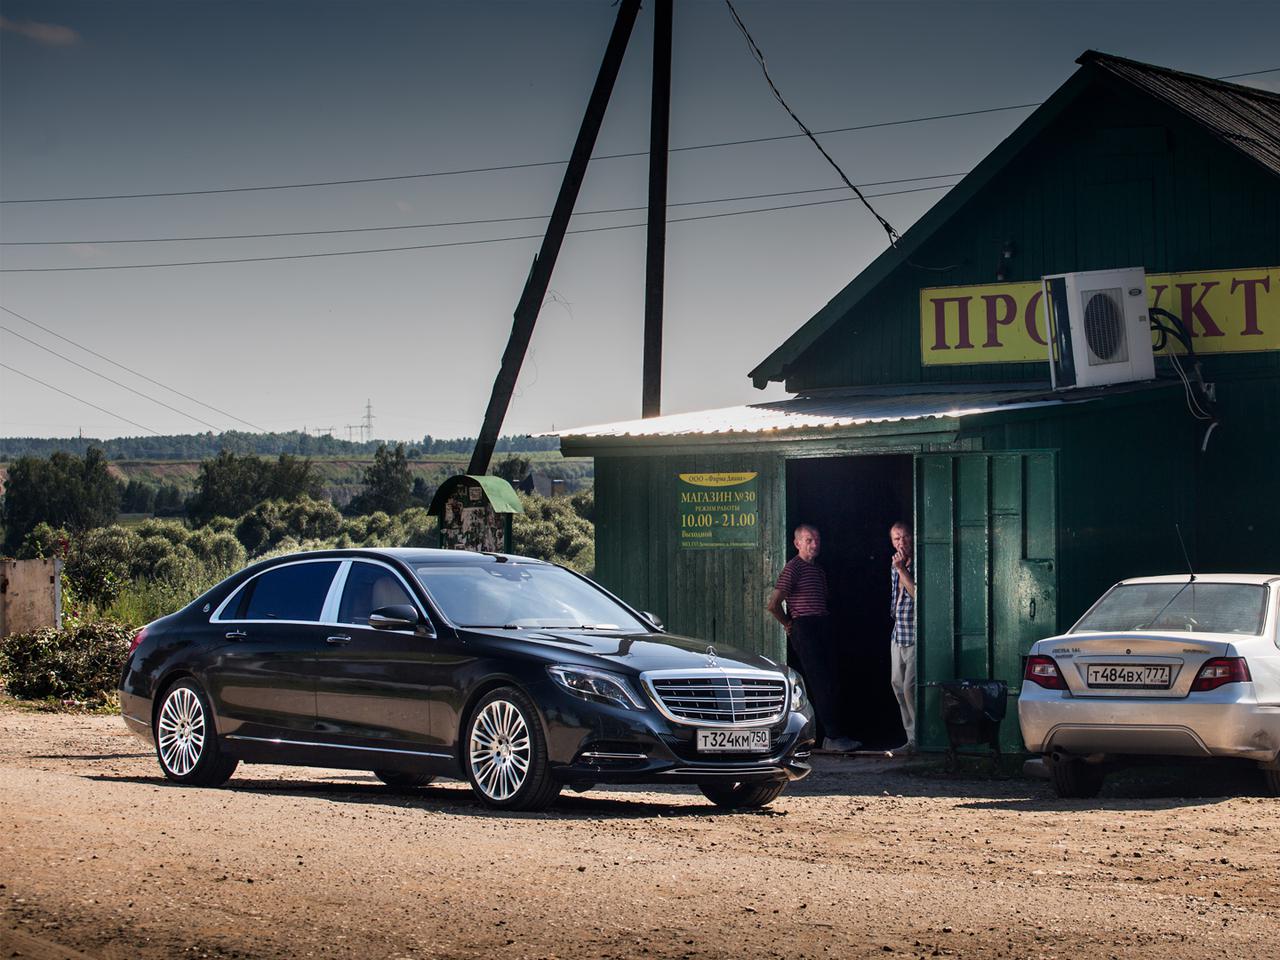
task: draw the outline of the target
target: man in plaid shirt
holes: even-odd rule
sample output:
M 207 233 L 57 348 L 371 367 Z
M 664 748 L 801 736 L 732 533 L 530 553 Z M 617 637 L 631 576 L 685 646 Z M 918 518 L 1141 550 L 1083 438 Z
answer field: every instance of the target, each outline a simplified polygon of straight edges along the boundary
M 913 565 L 913 534 L 910 524 L 899 520 L 891 528 L 891 541 L 895 551 L 891 567 L 891 614 L 893 618 L 893 629 L 891 639 L 891 685 L 899 704 L 903 727 L 908 741 L 892 752 L 914 753 L 916 744 L 915 717 L 916 675 L 916 620 L 915 611 L 916 589 Z

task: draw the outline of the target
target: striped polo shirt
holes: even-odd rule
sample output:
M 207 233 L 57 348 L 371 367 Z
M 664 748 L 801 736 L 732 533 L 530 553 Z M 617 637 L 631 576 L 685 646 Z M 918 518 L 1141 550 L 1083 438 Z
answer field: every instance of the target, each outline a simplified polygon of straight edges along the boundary
M 827 599 L 828 595 L 827 580 L 824 569 L 797 556 L 786 564 L 776 583 L 776 589 L 782 592 L 786 600 L 788 614 L 792 617 L 828 615 Z

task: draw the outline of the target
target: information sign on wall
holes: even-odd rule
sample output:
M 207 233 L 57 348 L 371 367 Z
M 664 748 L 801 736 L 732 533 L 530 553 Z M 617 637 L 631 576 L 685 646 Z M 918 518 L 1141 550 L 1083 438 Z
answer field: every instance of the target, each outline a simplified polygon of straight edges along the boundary
M 754 472 L 731 473 L 679 473 L 677 487 L 680 545 L 682 549 L 700 549 L 757 547 L 759 543 L 758 504 L 758 474 Z
M 1040 281 L 961 287 L 925 288 L 920 293 L 921 356 L 924 366 L 932 365 L 1047 361 Z M 1173 274 L 1147 274 L 1148 304 L 1164 308 L 1180 317 L 1189 330 L 1198 354 L 1247 352 L 1280 349 L 1280 268 L 1269 267 Z M 1160 355 L 1183 350 L 1171 337 Z

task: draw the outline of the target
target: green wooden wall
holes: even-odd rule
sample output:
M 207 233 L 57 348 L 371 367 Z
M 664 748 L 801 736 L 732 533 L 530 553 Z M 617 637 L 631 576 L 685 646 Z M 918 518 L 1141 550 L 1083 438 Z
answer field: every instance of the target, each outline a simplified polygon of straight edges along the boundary
M 1008 264 L 1008 280 L 1037 280 L 1044 274 L 1140 265 L 1152 273 L 1277 265 L 1280 261 L 1280 185 L 1276 178 L 1172 111 L 1137 95 L 1108 89 L 1085 95 L 1048 126 L 998 177 L 977 194 L 902 265 L 789 367 L 788 390 L 884 383 L 1047 380 L 1044 363 L 922 367 L 919 337 L 919 290 L 924 287 L 993 283 L 1002 245 L 1011 240 L 1017 253 Z M 1212 377 L 1280 375 L 1280 352 L 1214 357 L 1205 366 Z
M 784 460 L 770 454 L 722 454 L 596 457 L 596 580 L 631 604 L 655 614 L 673 631 L 758 652 L 784 663 L 784 634 L 765 610 L 766 599 L 786 558 Z M 676 480 L 678 473 L 758 471 L 760 541 L 757 549 L 681 549 Z

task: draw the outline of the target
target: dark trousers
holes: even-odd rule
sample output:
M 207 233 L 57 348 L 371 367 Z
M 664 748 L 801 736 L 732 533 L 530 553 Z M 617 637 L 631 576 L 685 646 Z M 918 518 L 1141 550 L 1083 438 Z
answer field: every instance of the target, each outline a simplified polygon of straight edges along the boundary
M 804 616 L 794 618 L 789 636 L 789 648 L 799 661 L 794 665 L 804 678 L 806 688 L 819 722 L 827 737 L 837 737 L 846 735 L 834 711 L 839 698 L 838 683 L 830 637 L 830 618 L 826 616 Z

